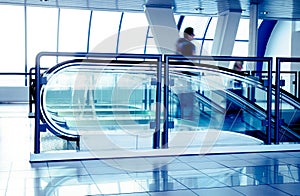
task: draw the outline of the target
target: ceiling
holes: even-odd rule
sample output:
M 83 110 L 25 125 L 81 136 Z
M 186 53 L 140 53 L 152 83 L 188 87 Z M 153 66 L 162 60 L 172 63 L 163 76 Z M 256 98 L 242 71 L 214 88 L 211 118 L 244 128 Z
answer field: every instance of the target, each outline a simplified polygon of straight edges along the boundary
M 86 9 L 99 10 L 132 11 L 144 11 L 144 6 L 163 7 L 173 8 L 174 13 L 179 14 L 196 14 L 208 16 L 216 16 L 229 10 L 234 11 L 241 11 L 243 17 L 249 17 L 251 3 L 256 3 L 258 6 L 258 14 L 260 19 L 272 19 L 295 20 L 300 20 L 300 0 L 8 0 L 4 1 L 0 0 L 0 4 L 11 4 L 33 6 L 59 7 L 64 8 Z

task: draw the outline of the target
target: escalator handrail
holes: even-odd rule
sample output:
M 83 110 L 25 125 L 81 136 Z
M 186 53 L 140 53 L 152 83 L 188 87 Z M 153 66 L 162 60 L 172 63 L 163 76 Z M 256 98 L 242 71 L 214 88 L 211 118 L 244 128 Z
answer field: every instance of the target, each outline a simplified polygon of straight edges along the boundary
M 60 63 L 48 69 L 44 72 L 43 77 L 47 77 L 47 80 L 51 79 L 51 77 L 60 71 L 73 66 L 75 67 L 82 66 L 86 67 L 91 66 L 100 67 L 98 66 L 103 66 L 107 67 L 108 65 L 106 63 L 115 63 L 114 65 L 110 65 L 108 66 L 113 68 L 114 74 L 116 70 L 115 68 L 117 67 L 121 70 L 125 70 L 123 69 L 127 67 L 132 67 L 133 64 L 135 68 L 143 67 L 141 68 L 147 68 L 149 69 L 149 64 L 147 63 L 158 63 L 155 61 L 132 61 L 116 60 L 112 60 L 106 61 L 108 60 L 92 59 L 71 59 L 73 60 L 68 60 Z M 74 141 L 77 141 L 80 136 L 78 132 L 74 134 L 74 130 L 70 131 L 67 129 L 58 125 L 55 121 L 55 120 L 51 118 L 51 115 L 48 116 L 48 114 L 46 104 L 43 98 L 45 94 L 45 90 L 43 85 L 42 85 L 40 93 L 41 101 L 40 106 L 41 104 L 41 112 L 43 119 L 46 123 L 47 128 L 55 135 L 61 138 Z M 124 63 L 129 63 L 132 65 L 124 65 Z M 103 63 L 105 64 L 98 64 L 96 63 Z M 146 69 L 145 69 L 143 70 L 148 71 L 150 71 Z M 155 71 L 156 73 L 156 70 L 150 70 L 151 71 Z M 148 66 L 146 66 L 145 62 L 146 62 Z
M 185 66 L 186 70 L 193 72 L 189 69 L 200 71 L 198 70 L 203 70 L 202 68 L 204 67 L 204 70 L 208 71 L 216 71 L 216 72 L 238 78 L 244 82 L 255 86 L 259 88 L 259 89 L 266 90 L 266 88 L 263 84 L 263 81 L 252 77 L 246 72 L 240 72 L 236 71 L 226 68 L 218 66 L 203 64 L 201 64 L 195 67 L 194 63 L 193 65 L 191 65 Z M 246 102 L 247 107 L 257 114 L 258 113 L 261 117 L 265 119 L 267 116 L 267 112 L 262 108 L 256 104 L 251 102 L 247 99 L 227 90 L 226 89 L 226 94 L 230 95 L 230 98 L 242 108 L 243 108 Z M 289 93 L 281 89 L 281 94 L 284 100 L 286 101 L 295 107 L 299 108 L 300 110 L 300 103 L 296 97 Z M 282 123 L 280 132 L 282 128 L 283 130 L 287 131 L 299 139 L 300 139 L 300 135 L 295 133 L 294 131 L 290 129 L 286 123 Z M 274 126 L 275 121 L 275 117 L 271 115 L 272 126 Z M 272 85 L 272 93 L 274 96 L 275 92 L 275 87 L 276 86 Z M 210 99 L 206 97 L 206 102 L 210 103 Z M 185 73 L 179 72 L 176 73 L 179 74 L 183 74 Z M 175 68 L 180 68 L 180 66 L 176 67 L 172 67 Z M 219 111 L 221 110 L 216 110 Z

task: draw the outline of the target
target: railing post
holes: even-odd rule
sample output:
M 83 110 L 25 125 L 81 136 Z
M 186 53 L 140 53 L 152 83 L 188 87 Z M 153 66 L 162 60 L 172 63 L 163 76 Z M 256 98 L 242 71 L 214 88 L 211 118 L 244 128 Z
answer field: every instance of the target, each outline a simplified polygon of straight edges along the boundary
M 169 59 L 168 56 L 165 56 L 164 61 L 164 123 L 162 135 L 162 148 L 168 148 L 168 138 L 169 120 L 169 62 L 168 64 Z
M 162 59 L 161 55 L 158 59 L 157 76 L 156 93 L 156 113 L 155 126 L 155 130 L 153 136 L 153 149 L 157 149 L 161 146 L 159 145 L 160 139 L 160 122 L 161 104 L 161 90 L 162 72 Z
M 276 73 L 275 94 L 275 122 L 274 139 L 275 139 L 274 143 L 277 144 L 279 143 L 279 138 L 280 120 L 280 100 L 279 102 L 280 96 L 280 66 L 281 62 L 280 58 L 276 58 Z
M 267 78 L 268 82 L 267 93 L 267 120 L 266 118 L 267 123 L 267 127 L 266 131 L 267 139 L 266 144 L 271 144 L 271 128 L 272 110 L 272 59 L 269 59 L 268 62 L 268 74 Z
M 35 77 L 36 82 L 35 83 L 35 89 L 36 87 L 35 94 L 35 127 L 34 144 L 34 153 L 36 154 L 40 153 L 40 59 L 42 55 L 40 52 L 36 57 Z

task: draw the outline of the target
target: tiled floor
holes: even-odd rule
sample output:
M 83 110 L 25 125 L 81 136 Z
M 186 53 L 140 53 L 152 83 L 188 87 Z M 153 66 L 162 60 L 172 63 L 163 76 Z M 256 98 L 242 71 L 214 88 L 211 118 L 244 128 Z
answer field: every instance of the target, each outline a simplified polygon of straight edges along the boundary
M 276 152 L 246 153 L 223 154 L 213 155 L 153 157 L 128 158 L 53 162 L 29 163 L 29 156 L 32 149 L 32 141 L 33 121 L 27 117 L 28 111 L 27 106 L 13 105 L 0 105 L 0 195 L 15 196 L 23 195 L 38 196 L 48 195 L 53 196 L 61 196 L 70 195 L 74 196 L 91 195 L 134 195 L 138 196 L 155 195 L 187 195 L 221 196 L 250 195 L 270 195 L 274 196 L 281 195 L 300 195 L 300 151 Z

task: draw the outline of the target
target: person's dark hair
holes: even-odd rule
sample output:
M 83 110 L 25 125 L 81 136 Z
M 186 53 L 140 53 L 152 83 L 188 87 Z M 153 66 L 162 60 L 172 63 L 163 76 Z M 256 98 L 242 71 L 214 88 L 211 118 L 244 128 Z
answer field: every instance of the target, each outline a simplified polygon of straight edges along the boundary
M 232 67 L 236 70 L 237 69 L 242 69 L 243 67 L 244 61 L 237 61 L 234 63 L 234 67 Z
M 194 31 L 195 30 L 191 27 L 187 27 L 184 31 L 184 36 L 186 36 L 186 34 L 191 36 L 195 36 Z

